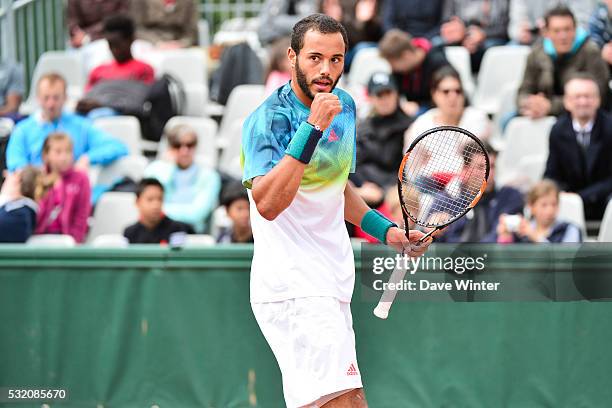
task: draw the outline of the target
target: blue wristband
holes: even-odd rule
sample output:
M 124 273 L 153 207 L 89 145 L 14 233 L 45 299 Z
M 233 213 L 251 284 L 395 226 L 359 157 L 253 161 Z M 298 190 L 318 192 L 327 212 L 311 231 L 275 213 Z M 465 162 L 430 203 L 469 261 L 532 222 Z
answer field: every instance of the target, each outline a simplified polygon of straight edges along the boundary
M 386 235 L 388 230 L 392 227 L 397 227 L 397 225 L 388 219 L 378 211 L 371 208 L 364 216 L 361 222 L 361 229 L 365 232 L 374 237 L 386 245 Z
M 296 132 L 293 136 L 285 152 L 287 154 L 305 164 L 309 163 L 313 155 L 317 145 L 323 133 L 321 130 L 317 130 L 313 126 L 306 122 L 302 122 Z

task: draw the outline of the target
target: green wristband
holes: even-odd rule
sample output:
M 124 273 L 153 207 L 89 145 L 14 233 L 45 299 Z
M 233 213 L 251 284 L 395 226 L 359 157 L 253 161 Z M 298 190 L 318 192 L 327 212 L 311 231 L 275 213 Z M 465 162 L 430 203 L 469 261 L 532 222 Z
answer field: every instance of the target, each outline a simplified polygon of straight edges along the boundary
M 293 136 L 285 152 L 287 154 L 305 164 L 309 163 L 314 153 L 316 147 L 321 137 L 323 132 L 314 128 L 313 126 L 306 122 L 302 122 L 296 132 Z
M 386 235 L 388 230 L 392 227 L 397 227 L 397 225 L 388 219 L 382 214 L 378 210 L 370 209 L 364 216 L 361 222 L 361 229 L 365 232 L 379 240 L 382 243 L 386 244 Z

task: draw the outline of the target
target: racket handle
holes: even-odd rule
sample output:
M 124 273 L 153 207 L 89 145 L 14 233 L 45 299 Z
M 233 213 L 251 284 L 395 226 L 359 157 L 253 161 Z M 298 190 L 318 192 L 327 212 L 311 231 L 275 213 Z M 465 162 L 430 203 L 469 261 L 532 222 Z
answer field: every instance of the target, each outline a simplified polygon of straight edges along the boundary
M 389 311 L 395 299 L 398 292 L 397 289 L 390 289 L 388 285 L 382 295 L 378 304 L 373 312 L 375 316 L 381 319 L 385 319 L 388 317 Z M 394 270 L 389 279 L 389 283 L 394 284 L 394 288 L 396 288 L 398 283 L 399 283 L 403 280 L 406 273 L 406 269 L 398 268 Z

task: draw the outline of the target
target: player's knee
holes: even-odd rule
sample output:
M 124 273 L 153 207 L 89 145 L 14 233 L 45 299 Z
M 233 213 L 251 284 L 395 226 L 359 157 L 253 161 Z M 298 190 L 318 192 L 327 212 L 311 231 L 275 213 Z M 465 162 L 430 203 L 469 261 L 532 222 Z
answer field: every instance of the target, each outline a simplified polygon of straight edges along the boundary
M 356 389 L 344 394 L 325 404 L 322 408 L 368 408 L 368 406 L 363 389 Z

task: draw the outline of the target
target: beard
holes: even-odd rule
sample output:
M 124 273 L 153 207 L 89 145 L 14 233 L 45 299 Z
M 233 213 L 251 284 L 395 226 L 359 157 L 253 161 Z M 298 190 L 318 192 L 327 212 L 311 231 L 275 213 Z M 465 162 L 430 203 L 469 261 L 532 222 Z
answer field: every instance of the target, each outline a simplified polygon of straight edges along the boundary
M 296 66 L 295 64 L 297 83 L 300 88 L 305 95 L 312 100 L 314 100 L 314 95 L 310 89 L 313 82 L 317 81 L 324 80 L 328 81 L 332 83 L 330 92 L 332 92 L 335 88 L 342 75 L 341 73 L 335 81 L 329 76 L 321 76 L 313 78 L 309 83 L 304 72 L 300 69 L 299 63 L 296 58 Z

